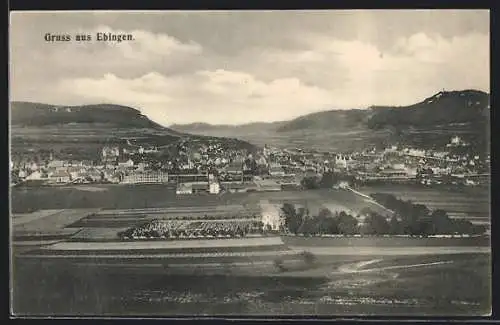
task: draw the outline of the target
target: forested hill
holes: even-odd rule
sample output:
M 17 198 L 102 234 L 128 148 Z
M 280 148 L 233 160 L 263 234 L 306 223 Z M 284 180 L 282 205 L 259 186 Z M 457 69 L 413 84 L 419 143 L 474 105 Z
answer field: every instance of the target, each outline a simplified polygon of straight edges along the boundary
M 481 91 L 472 90 L 440 92 L 414 105 L 399 107 L 375 106 L 371 107 L 373 114 L 368 120 L 368 127 L 376 129 L 389 126 L 396 127 L 412 126 L 415 127 L 430 127 L 440 125 L 446 125 L 460 123 L 475 124 L 489 122 L 490 107 L 489 98 L 489 94 Z
M 13 125 L 34 126 L 54 126 L 68 124 L 108 124 L 113 127 L 137 128 L 167 129 L 152 121 L 138 110 L 130 107 L 111 104 L 83 105 L 79 106 L 66 106 L 27 102 L 11 102 L 10 113 L 11 122 Z M 176 133 L 173 129 L 171 133 Z

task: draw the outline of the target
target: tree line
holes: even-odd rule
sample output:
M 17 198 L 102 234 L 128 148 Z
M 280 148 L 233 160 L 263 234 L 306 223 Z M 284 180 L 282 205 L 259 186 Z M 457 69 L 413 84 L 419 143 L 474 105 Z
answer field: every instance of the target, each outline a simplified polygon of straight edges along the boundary
M 395 212 L 394 218 L 398 221 L 397 233 L 411 235 L 466 234 L 473 235 L 484 234 L 487 228 L 482 225 L 473 225 L 470 221 L 463 219 L 454 219 L 450 218 L 447 212 L 441 209 L 431 211 L 429 208 L 422 204 L 415 204 L 410 201 L 406 201 L 398 199 L 392 194 L 382 193 L 375 193 L 370 195 L 374 200 L 389 209 Z
M 327 234 L 350 235 L 360 234 L 365 235 L 402 235 L 419 236 L 465 234 L 474 235 L 485 234 L 486 228 L 481 225 L 474 225 L 469 221 L 461 219 L 451 219 L 444 210 L 431 211 L 424 205 L 400 200 L 389 194 L 376 193 L 371 196 L 379 203 L 396 212 L 389 218 L 369 209 L 365 209 L 363 216 L 357 215 L 355 216 L 345 211 L 338 211 L 334 213 L 328 209 L 323 208 L 315 215 L 311 215 L 306 207 L 296 208 L 293 204 L 285 203 L 281 209 L 284 220 L 283 231 L 294 234 L 311 235 L 323 235 Z
M 336 172 L 325 172 L 320 179 L 320 177 L 304 177 L 301 182 L 302 187 L 305 189 L 314 189 L 327 188 L 331 188 L 340 182 L 345 181 L 352 185 L 357 181 L 353 175 L 348 175 Z

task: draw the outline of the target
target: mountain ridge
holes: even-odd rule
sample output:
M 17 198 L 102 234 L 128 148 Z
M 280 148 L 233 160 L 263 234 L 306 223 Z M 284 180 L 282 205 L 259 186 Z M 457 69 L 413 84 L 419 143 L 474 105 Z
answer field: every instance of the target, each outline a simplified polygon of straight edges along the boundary
M 46 104 L 37 102 L 13 101 L 10 104 L 10 116 L 11 124 L 15 125 L 32 126 L 46 126 L 78 123 L 83 124 L 102 123 L 120 127 L 147 128 L 158 130 L 169 130 L 169 129 L 151 120 L 137 109 L 128 106 L 104 103 L 98 104 L 76 105 L 60 105 Z M 174 133 L 178 132 L 170 130 Z
M 364 123 L 370 128 L 378 128 L 388 126 L 396 126 L 402 121 L 404 125 L 435 124 L 450 122 L 454 123 L 469 122 L 472 116 L 475 121 L 474 110 L 463 110 L 457 97 L 465 97 L 464 100 L 472 100 L 476 103 L 479 99 L 481 109 L 477 112 L 484 117 L 489 117 L 487 106 L 489 106 L 489 94 L 482 91 L 470 89 L 451 91 L 441 91 L 415 104 L 403 106 L 393 106 L 375 105 L 362 109 L 335 109 L 311 113 L 289 120 L 270 122 L 255 122 L 236 125 L 218 124 L 213 124 L 202 122 L 197 122 L 185 124 L 173 124 L 169 127 L 175 130 L 189 131 L 194 130 L 199 131 L 258 127 L 263 126 L 276 126 L 276 132 L 284 132 L 309 129 L 326 129 L 343 125 L 343 127 L 362 127 Z M 445 110 L 442 115 L 435 116 L 435 109 Z M 452 98 L 444 104 L 441 98 Z M 402 114 L 408 114 L 408 118 L 402 120 Z M 459 107 L 462 114 L 455 114 Z M 425 123 L 425 119 L 430 120 Z M 387 122 L 383 123 L 385 118 Z

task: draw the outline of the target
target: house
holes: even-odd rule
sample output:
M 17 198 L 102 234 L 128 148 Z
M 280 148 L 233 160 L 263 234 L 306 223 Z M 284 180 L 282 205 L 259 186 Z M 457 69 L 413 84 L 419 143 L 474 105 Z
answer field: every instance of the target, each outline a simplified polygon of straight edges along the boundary
M 285 174 L 285 172 L 281 166 L 270 167 L 269 174 L 272 176 L 277 176 L 275 177 L 284 176 Z
M 132 159 L 130 159 L 124 160 L 126 159 L 121 159 L 119 160 L 118 161 L 118 165 L 119 167 L 132 168 L 134 165 L 134 163 Z
M 212 194 L 216 194 L 220 193 L 220 184 L 217 182 L 210 182 L 209 185 L 209 193 Z
M 262 218 L 261 220 L 263 224 L 264 229 L 270 229 L 276 231 L 280 230 L 284 223 L 284 219 L 281 215 L 279 206 L 271 204 L 267 201 L 263 200 L 260 204 Z
M 119 155 L 119 147 L 110 147 L 106 146 L 102 149 L 102 153 L 101 154 L 103 158 L 110 157 L 118 157 Z
M 67 171 L 59 170 L 55 172 L 50 176 L 50 178 L 51 182 L 58 183 L 67 183 L 71 181 L 71 175 Z
M 58 168 L 64 167 L 65 163 L 64 161 L 60 160 L 53 160 L 48 163 L 48 167 L 51 168 L 51 167 Z
M 157 183 L 164 183 L 168 182 L 168 173 L 160 171 L 140 172 L 134 171 L 126 175 L 125 175 L 121 181 L 123 183 L 131 184 L 144 183 L 148 184 Z
M 43 176 L 41 172 L 39 171 L 34 171 L 34 172 L 27 176 L 26 179 L 27 180 L 39 180 L 43 178 Z

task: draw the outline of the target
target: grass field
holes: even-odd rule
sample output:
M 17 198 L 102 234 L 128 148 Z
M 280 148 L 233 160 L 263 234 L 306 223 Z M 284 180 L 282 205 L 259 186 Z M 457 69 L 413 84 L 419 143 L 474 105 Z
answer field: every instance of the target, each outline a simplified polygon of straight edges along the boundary
M 476 188 L 456 190 L 418 186 L 394 185 L 388 186 L 364 187 L 358 190 L 366 194 L 377 193 L 387 193 L 392 194 L 403 200 L 410 200 L 415 203 L 423 204 L 432 210 L 437 209 L 442 209 L 448 212 L 451 217 L 456 217 L 487 221 L 489 222 L 491 217 L 490 206 L 490 194 L 488 188 Z
M 329 265 L 313 271 L 321 275 L 313 277 L 307 275 L 277 276 L 255 275 L 251 277 L 225 276 L 171 276 L 159 275 L 140 276 L 136 273 L 118 275 L 93 272 L 89 269 L 81 278 L 64 271 L 64 266 L 57 272 L 40 269 L 37 277 L 32 276 L 34 269 L 20 264 L 16 272 L 14 309 L 17 313 L 35 315 L 85 315 L 160 316 L 185 314 L 190 315 L 291 315 L 358 316 L 362 315 L 395 316 L 399 315 L 414 316 L 451 316 L 464 315 L 471 316 L 488 315 L 491 310 L 491 257 L 487 254 L 459 254 L 453 255 L 414 256 L 337 256 Z
M 41 209 L 67 209 L 88 208 L 131 209 L 170 207 L 172 208 L 207 207 L 234 205 L 245 205 L 254 206 L 262 200 L 267 200 L 275 204 L 282 204 L 286 202 L 298 204 L 307 204 L 310 211 L 314 213 L 323 206 L 332 205 L 351 210 L 359 211 L 366 207 L 376 210 L 380 210 L 379 206 L 369 202 L 365 199 L 348 191 L 342 190 L 283 191 L 277 192 L 229 193 L 218 195 L 203 195 L 177 196 L 173 187 L 169 185 L 141 185 L 137 186 L 111 185 L 100 185 L 106 191 L 83 191 L 76 187 L 57 187 L 13 188 L 11 194 L 12 209 L 14 213 L 21 213 Z

